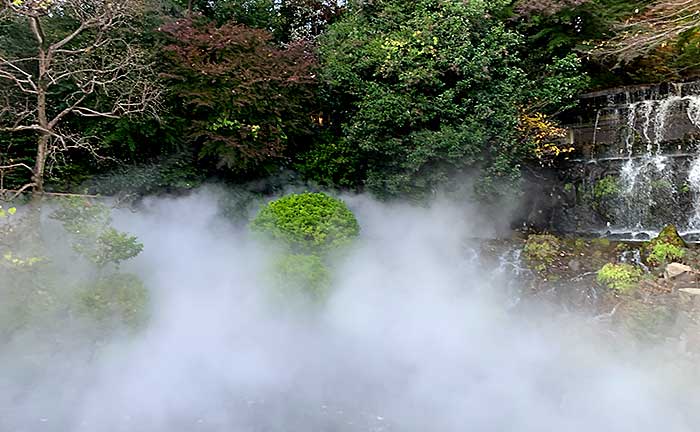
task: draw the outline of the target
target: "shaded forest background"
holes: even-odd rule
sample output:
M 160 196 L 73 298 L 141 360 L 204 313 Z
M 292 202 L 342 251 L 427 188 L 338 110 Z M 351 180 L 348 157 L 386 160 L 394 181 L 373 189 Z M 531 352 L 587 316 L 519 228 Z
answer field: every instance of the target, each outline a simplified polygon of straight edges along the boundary
M 689 80 L 700 76 L 700 6 L 696 1 L 566 0 L 479 1 L 377 0 L 338 2 L 331 0 L 127 0 L 117 6 L 108 0 L 3 0 L 0 16 L 0 187 L 8 198 L 20 191 L 45 191 L 134 196 L 192 189 L 206 181 L 253 185 L 260 192 L 293 179 L 332 188 L 369 191 L 381 197 L 426 197 L 440 188 L 458 188 L 466 175 L 476 179 L 473 192 L 485 199 L 518 192 L 523 167 L 547 166 L 573 150 L 562 144 L 557 116 L 575 105 L 577 95 L 592 90 L 634 84 Z

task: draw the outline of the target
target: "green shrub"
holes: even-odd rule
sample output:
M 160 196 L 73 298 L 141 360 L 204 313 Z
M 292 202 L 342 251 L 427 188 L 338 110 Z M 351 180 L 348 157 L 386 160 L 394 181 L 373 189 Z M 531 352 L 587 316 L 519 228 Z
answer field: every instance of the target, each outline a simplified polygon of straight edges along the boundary
M 361 185 L 365 176 L 363 155 L 358 151 L 357 147 L 351 145 L 343 138 L 328 137 L 324 136 L 308 150 L 297 155 L 297 161 L 294 168 L 306 178 L 313 180 L 324 186 L 334 186 L 344 188 L 355 188 Z
M 632 265 L 624 263 L 617 264 L 609 263 L 603 266 L 597 273 L 597 279 L 599 283 L 603 284 L 616 291 L 623 293 L 631 291 L 639 281 L 642 275 L 642 270 Z
M 88 257 L 93 262 L 100 267 L 104 266 L 109 263 L 114 263 L 118 265 L 121 261 L 127 260 L 136 256 L 143 250 L 143 244 L 139 242 L 137 238 L 126 233 L 120 232 L 110 226 L 100 234 L 96 241 L 95 248 Z
M 289 195 L 271 202 L 264 206 L 250 225 L 252 230 L 269 236 L 285 244 L 295 253 L 303 253 L 307 254 L 322 253 L 349 244 L 359 233 L 359 226 L 353 214 L 342 201 L 322 193 L 303 193 Z
M 561 245 L 558 238 L 550 234 L 542 234 L 540 235 L 530 235 L 527 240 L 524 250 L 528 259 L 532 261 L 538 261 L 550 264 L 558 254 Z
M 298 299 L 297 294 L 301 293 L 303 298 L 316 302 L 324 300 L 327 296 L 330 285 L 330 272 L 320 257 L 313 255 L 287 254 L 274 262 L 272 275 L 274 279 L 274 287 L 277 293 L 284 299 L 288 299 L 290 295 Z
M 147 310 L 149 299 L 148 293 L 142 281 L 136 276 L 131 274 L 116 273 L 98 279 L 82 286 L 79 291 L 79 310 L 97 321 L 110 323 L 116 321 L 133 328 L 139 327 L 146 321 L 148 314 Z
M 595 184 L 593 192 L 594 197 L 598 200 L 614 196 L 619 193 L 619 186 L 617 178 L 613 176 L 606 176 L 601 179 Z
M 685 256 L 686 250 L 672 244 L 660 242 L 655 244 L 654 244 L 651 252 L 647 258 L 647 262 L 657 265 L 658 264 L 671 262 L 679 260 Z
M 72 237 L 72 246 L 75 251 L 86 258 L 94 264 L 101 268 L 111 263 L 117 266 L 123 261 L 130 259 L 138 255 L 143 249 L 143 244 L 139 242 L 137 238 L 126 233 L 119 232 L 110 225 L 112 220 L 110 209 L 101 203 L 80 198 L 61 199 L 60 206 L 50 217 L 61 222 L 64 228 Z

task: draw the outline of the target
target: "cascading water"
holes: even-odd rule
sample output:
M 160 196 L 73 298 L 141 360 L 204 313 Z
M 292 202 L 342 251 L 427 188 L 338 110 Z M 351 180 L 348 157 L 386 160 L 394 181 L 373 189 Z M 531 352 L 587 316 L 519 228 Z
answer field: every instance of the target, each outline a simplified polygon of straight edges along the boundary
M 688 225 L 688 229 L 695 231 L 700 230 L 700 154 L 698 154 L 691 163 L 689 168 L 687 181 L 689 188 L 693 195 L 693 213 L 690 218 Z M 693 125 L 700 129 L 700 98 L 697 97 L 689 99 L 687 111 L 688 118 Z
M 700 230 L 700 154 L 691 163 L 688 173 L 688 184 L 693 196 L 693 202 L 694 204 L 693 213 L 690 218 L 688 228 L 695 231 Z
M 622 165 L 620 173 L 620 196 L 623 201 L 619 221 L 627 228 L 640 230 L 649 225 L 653 217 L 650 213 L 654 207 L 660 204 L 660 200 L 676 193 L 672 179 L 672 173 L 668 168 L 668 158 L 662 154 L 661 144 L 664 139 L 668 115 L 671 110 L 680 101 L 675 96 L 658 101 L 654 100 L 647 100 L 634 103 L 629 106 L 625 134 L 625 148 L 627 155 L 627 159 Z M 640 139 L 643 144 L 643 154 L 635 156 L 635 145 Z
M 678 153 L 682 146 L 674 143 L 679 140 L 679 119 L 687 118 L 684 123 L 690 123 L 689 127 L 700 130 L 700 94 L 692 94 L 680 84 L 670 86 L 667 96 L 661 97 L 658 91 L 647 92 L 644 99 L 633 101 L 633 97 L 627 92 L 624 106 L 620 108 L 619 103 L 615 108 L 615 116 L 619 118 L 622 132 L 621 141 L 624 147 L 619 151 L 623 156 L 616 181 L 616 202 L 610 206 L 615 209 L 608 212 L 610 226 L 620 231 L 628 232 L 657 230 L 667 223 L 675 223 L 687 230 L 700 230 L 700 155 L 694 159 L 690 167 L 681 167 L 672 159 L 682 157 L 687 158 L 689 153 Z M 679 197 L 692 192 L 692 214 L 683 206 Z M 603 110 L 611 110 L 612 106 L 597 109 L 593 136 L 597 139 L 599 119 Z M 675 148 L 668 148 L 670 142 Z M 687 168 L 687 179 L 684 174 Z
M 527 179 L 530 196 L 538 198 L 524 204 L 525 224 L 538 228 L 625 240 L 648 240 L 668 224 L 673 224 L 692 241 L 700 241 L 700 80 L 675 84 L 669 83 L 602 90 L 581 96 L 578 107 L 562 114 L 559 119 L 569 131 L 560 144 L 575 148 L 574 158 L 561 158 L 552 172 L 539 172 Z

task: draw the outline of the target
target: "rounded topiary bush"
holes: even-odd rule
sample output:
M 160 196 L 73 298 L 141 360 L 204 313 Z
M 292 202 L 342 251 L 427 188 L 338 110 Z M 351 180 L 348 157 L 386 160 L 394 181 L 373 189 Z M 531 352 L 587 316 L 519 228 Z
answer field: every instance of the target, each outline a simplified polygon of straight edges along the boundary
M 290 295 L 298 298 L 297 293 L 302 293 L 305 299 L 313 302 L 325 300 L 331 281 L 330 272 L 321 258 L 315 255 L 286 254 L 274 262 L 272 275 L 275 279 L 274 283 L 277 294 L 287 301 Z
M 329 196 L 323 193 L 303 193 L 289 195 L 271 202 L 262 208 L 251 224 L 252 230 L 269 236 L 275 240 L 286 244 L 294 253 L 323 253 L 333 249 L 347 245 L 359 234 L 359 225 L 354 215 L 341 200 Z

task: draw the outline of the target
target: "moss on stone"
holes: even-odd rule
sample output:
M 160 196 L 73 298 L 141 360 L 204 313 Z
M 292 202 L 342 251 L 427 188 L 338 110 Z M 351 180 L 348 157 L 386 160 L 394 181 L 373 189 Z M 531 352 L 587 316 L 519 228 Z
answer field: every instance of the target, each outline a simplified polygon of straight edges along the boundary
M 671 244 L 680 248 L 686 248 L 687 246 L 686 242 L 682 238 L 679 234 L 675 226 L 671 224 L 666 226 L 659 234 L 656 238 L 649 242 L 653 245 L 654 244 L 660 242 Z
M 686 250 L 670 243 L 665 243 L 659 242 L 654 245 L 646 261 L 655 265 L 677 261 L 681 259 L 685 256 Z
M 595 183 L 593 191 L 593 195 L 596 200 L 599 200 L 615 196 L 618 194 L 620 189 L 617 178 L 613 176 L 607 176 L 602 178 Z
M 561 242 L 556 236 L 549 234 L 533 234 L 528 237 L 524 248 L 524 252 L 527 259 L 539 273 L 545 273 L 560 253 L 561 246 Z
M 625 263 L 613 264 L 615 263 L 607 263 L 597 272 L 597 281 L 618 292 L 623 293 L 627 293 L 633 291 L 643 274 L 642 270 L 632 265 Z
M 643 246 L 643 251 L 646 257 L 645 260 L 652 265 L 656 265 L 682 258 L 685 254 L 685 250 L 687 246 L 686 242 L 682 239 L 674 225 L 667 225 L 659 234 L 659 235 L 647 243 Z

